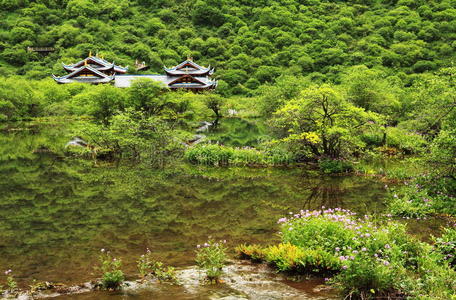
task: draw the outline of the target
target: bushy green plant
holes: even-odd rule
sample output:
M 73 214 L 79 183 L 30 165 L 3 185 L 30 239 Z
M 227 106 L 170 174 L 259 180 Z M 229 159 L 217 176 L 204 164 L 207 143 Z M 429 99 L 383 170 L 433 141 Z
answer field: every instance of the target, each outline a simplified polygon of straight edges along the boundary
M 455 271 L 438 262 L 444 255 L 434 253 L 430 245 L 418 241 L 407 234 L 405 225 L 393 222 L 371 222 L 369 215 L 359 219 L 354 213 L 347 210 L 337 208 L 312 211 L 301 211 L 278 221 L 281 226 L 281 234 L 283 243 L 264 250 L 266 260 L 275 264 L 279 270 L 284 271 L 292 270 L 300 272 L 323 271 L 339 272 L 330 282 L 337 285 L 346 296 L 364 299 L 372 299 L 376 297 L 385 297 L 406 295 L 442 299 L 451 296 L 453 292 L 451 286 L 456 283 Z M 413 284 L 417 279 L 421 281 L 419 285 Z
M 396 216 L 400 216 L 412 218 L 422 218 L 434 212 L 431 205 L 429 197 L 426 193 L 420 193 L 422 197 L 417 197 L 418 195 L 414 193 L 403 193 L 401 197 L 396 194 L 393 194 L 392 199 L 388 202 L 389 210 L 392 214 Z M 404 192 L 404 190 L 401 191 Z
M 12 270 L 10 269 L 4 272 L 7 277 L 6 282 L 6 286 L 9 292 L 14 292 L 17 288 L 17 283 L 12 274 Z M 0 288 L 0 292 L 2 290 L 1 286 Z
M 255 244 L 251 245 L 250 245 L 243 244 L 236 247 L 236 252 L 239 258 L 244 259 L 249 259 L 255 262 L 260 262 L 264 260 L 265 259 L 265 255 L 264 251 L 261 246 Z
M 275 246 L 271 246 L 264 249 L 265 257 L 266 261 L 273 264 L 281 271 L 289 271 L 324 274 L 339 271 L 341 267 L 341 263 L 335 255 L 322 249 L 308 249 L 296 246 L 289 243 L 281 243 Z
M 218 282 L 220 277 L 223 273 L 223 267 L 225 266 L 227 257 L 225 245 L 226 241 L 221 241 L 217 242 L 211 240 L 201 245 L 197 245 L 196 256 L 196 263 L 200 269 L 204 270 L 207 279 L 211 282 Z
M 353 230 L 347 230 L 347 224 L 353 222 L 350 212 L 343 210 L 338 210 L 340 213 L 340 218 L 336 217 L 339 214 L 325 214 L 320 211 L 303 211 L 295 215 L 291 215 L 290 218 L 281 218 L 278 222 L 282 224 L 281 231 L 282 242 L 289 243 L 300 247 L 313 249 L 320 248 L 333 253 L 335 247 L 343 248 L 354 247 L 356 234 Z M 334 222 L 332 218 L 337 218 L 338 222 Z
M 401 289 L 405 279 L 400 272 L 405 270 L 399 267 L 398 271 L 395 266 L 391 267 L 388 261 L 379 262 L 366 255 L 358 255 L 352 260 L 347 260 L 343 266 L 344 271 L 338 274 L 331 282 L 338 286 L 346 297 L 358 299 L 374 299 L 380 297 L 387 297 L 402 296 Z
M 424 174 L 407 182 L 398 188 L 392 190 L 389 200 L 388 205 L 389 210 L 393 215 L 414 218 L 421 218 L 434 213 L 446 213 L 452 215 L 456 215 L 456 203 L 453 195 L 456 190 L 456 181 L 447 176 Z
M 264 251 L 266 260 L 271 263 L 272 263 L 281 271 L 290 271 L 297 270 L 300 260 L 305 256 L 304 251 L 302 248 L 296 246 L 289 243 L 280 243 L 280 244 L 268 247 Z
M 146 253 L 140 256 L 137 262 L 138 271 L 142 279 L 146 278 L 149 274 L 154 276 L 160 281 L 166 281 L 177 282 L 177 280 L 174 268 L 169 266 L 165 267 L 162 262 L 157 261 L 153 259 L 151 250 L 147 249 Z
M 100 264 L 100 269 L 102 273 L 101 284 L 104 289 L 111 289 L 115 290 L 120 288 L 125 278 L 123 273 L 121 269 L 122 264 L 121 260 L 113 257 L 112 256 L 109 251 L 104 250 L 106 249 L 101 249 L 99 258 Z
M 444 228 L 442 236 L 434 239 L 434 250 L 442 255 L 441 261 L 447 263 L 454 269 L 456 266 L 456 228 Z
M 386 146 L 394 147 L 398 149 L 407 154 L 420 153 L 425 148 L 426 142 L 424 138 L 420 135 L 400 128 L 394 127 L 388 127 L 387 132 Z

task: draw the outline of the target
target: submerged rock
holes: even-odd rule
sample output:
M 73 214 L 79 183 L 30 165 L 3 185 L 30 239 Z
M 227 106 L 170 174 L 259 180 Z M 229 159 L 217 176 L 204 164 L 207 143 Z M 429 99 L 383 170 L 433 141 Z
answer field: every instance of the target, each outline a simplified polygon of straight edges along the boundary
M 204 121 L 200 123 L 201 126 L 197 128 L 196 132 L 204 132 L 208 131 L 210 127 L 214 125 L 215 124 L 210 122 Z
M 192 139 L 188 141 L 188 144 L 193 145 L 195 145 L 205 140 L 206 136 L 201 134 L 196 134 L 198 135 L 195 135 Z

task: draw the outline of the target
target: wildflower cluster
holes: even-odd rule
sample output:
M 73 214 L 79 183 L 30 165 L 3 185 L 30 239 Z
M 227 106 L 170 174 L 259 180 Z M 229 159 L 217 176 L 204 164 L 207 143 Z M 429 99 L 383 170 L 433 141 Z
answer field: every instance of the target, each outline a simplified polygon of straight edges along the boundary
M 105 250 L 106 249 L 101 249 L 99 258 L 100 264 L 100 269 L 102 273 L 102 277 L 101 282 L 103 288 L 108 289 L 119 289 L 124 280 L 124 275 L 121 269 L 122 264 L 121 260 L 113 257 L 112 256 L 109 251 Z
M 441 260 L 445 262 L 454 269 L 456 266 L 456 226 L 451 228 L 445 228 L 442 236 L 438 238 L 434 238 L 434 243 L 435 241 L 434 247 L 435 251 L 441 255 Z
M 396 189 L 391 190 L 391 195 L 389 203 L 388 202 L 389 209 L 393 215 L 407 218 L 414 218 L 419 219 L 437 212 L 441 212 L 450 214 L 454 214 L 455 208 L 454 203 L 454 184 L 447 182 L 445 178 L 438 178 L 438 180 L 432 176 L 428 175 L 423 175 L 403 184 L 404 185 Z
M 199 267 L 200 268 L 205 271 L 207 279 L 212 282 L 214 281 L 217 282 L 222 274 L 223 272 L 223 268 L 225 265 L 227 257 L 226 256 L 226 240 L 216 242 L 212 240 L 210 240 L 201 245 L 196 245 L 196 262 Z
M 416 241 L 407 234 L 405 225 L 389 221 L 381 223 L 372 221 L 368 215 L 360 216 L 348 210 L 339 208 L 329 209 L 323 207 L 319 210 L 302 210 L 297 213 L 292 213 L 278 220 L 281 228 L 282 246 L 264 250 L 266 259 L 271 258 L 270 250 L 275 253 L 273 261 L 280 270 L 303 270 L 338 271 L 337 275 L 328 281 L 340 287 L 344 293 L 363 298 L 370 298 L 365 295 L 378 296 L 387 296 L 391 293 L 416 295 L 424 291 L 419 289 L 427 285 L 435 285 L 435 278 L 440 276 L 442 281 L 455 283 L 455 279 L 449 279 L 448 271 L 437 272 L 431 276 L 427 276 L 422 267 L 440 269 L 435 255 L 431 253 L 429 245 Z M 425 278 L 419 287 L 410 283 L 416 274 L 420 274 Z M 448 252 L 442 257 L 447 260 L 451 259 L 453 254 Z M 446 240 L 441 243 L 442 247 L 450 246 Z M 440 287 L 442 293 L 447 293 L 449 289 Z M 315 267 L 309 269 L 309 262 L 313 263 Z

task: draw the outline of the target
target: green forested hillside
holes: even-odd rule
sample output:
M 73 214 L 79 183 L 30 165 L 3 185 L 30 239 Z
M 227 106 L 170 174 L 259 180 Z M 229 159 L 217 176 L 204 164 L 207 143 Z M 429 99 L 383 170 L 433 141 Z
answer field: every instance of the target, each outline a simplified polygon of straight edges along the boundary
M 180 0 L 132 0 L 128 1 L 102 0 L 0 0 L 0 75 L 20 74 L 35 79 L 62 73 L 60 62 L 71 63 L 98 51 L 109 60 L 114 60 L 117 64 L 133 66 L 135 59 L 148 62 L 154 72 L 160 72 L 163 65 L 172 66 L 190 55 L 199 62 L 217 67 L 220 91 L 225 94 L 250 94 L 261 84 L 272 81 L 281 74 L 308 75 L 315 81 L 339 82 L 341 73 L 347 66 L 362 65 L 384 69 L 385 73 L 399 75 L 407 83 L 414 78 L 407 75 L 437 70 L 452 63 L 456 46 L 456 1 L 394 0 L 383 1 L 377 0 L 326 1 L 310 0 L 200 0 L 196 1 Z M 25 50 L 30 46 L 55 47 L 56 51 L 46 56 Z

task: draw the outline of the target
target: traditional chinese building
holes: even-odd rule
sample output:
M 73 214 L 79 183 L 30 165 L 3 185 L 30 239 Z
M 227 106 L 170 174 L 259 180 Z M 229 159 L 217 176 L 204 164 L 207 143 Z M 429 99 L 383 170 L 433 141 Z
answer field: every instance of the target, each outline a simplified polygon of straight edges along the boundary
M 119 66 L 109 62 L 100 57 L 89 54 L 89 56 L 83 60 L 71 65 L 62 64 L 64 69 L 68 74 L 64 76 L 58 77 L 52 75 L 55 81 L 59 83 L 64 83 L 79 82 L 97 84 L 108 83 L 114 80 L 116 74 L 125 74 L 129 68 Z
M 125 75 L 128 69 L 109 62 L 100 57 L 89 54 L 87 58 L 71 65 L 62 64 L 64 69 L 68 74 L 59 78 L 53 75 L 54 80 L 59 83 L 65 83 L 78 82 L 98 84 L 114 82 L 115 87 L 130 87 L 133 81 L 142 78 L 151 79 L 162 83 L 171 90 L 184 89 L 194 91 L 201 91 L 215 89 L 218 82 L 210 78 L 214 72 L 214 68 L 200 66 L 191 59 L 186 60 L 173 68 L 168 68 L 164 67 L 165 75 L 156 74 L 138 75 Z
M 146 75 L 119 75 L 115 76 L 115 86 L 120 87 L 130 87 L 133 81 L 140 78 L 146 78 L 161 82 L 172 90 L 181 89 L 185 89 L 193 91 L 201 91 L 215 89 L 217 85 L 217 81 L 211 79 L 210 76 L 214 73 L 214 69 L 210 67 L 203 67 L 194 62 L 191 58 L 186 60 L 173 68 L 164 68 L 165 75 L 154 74 Z

